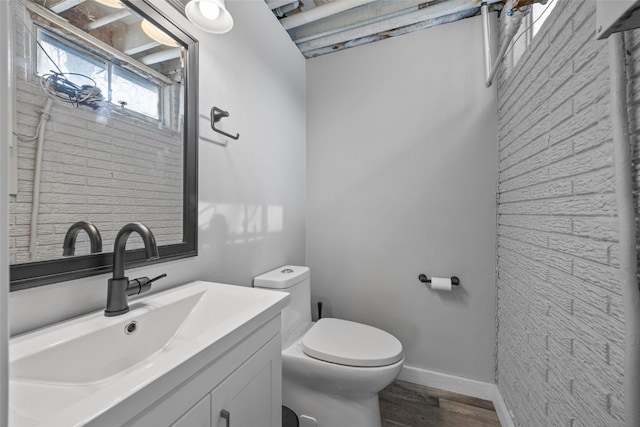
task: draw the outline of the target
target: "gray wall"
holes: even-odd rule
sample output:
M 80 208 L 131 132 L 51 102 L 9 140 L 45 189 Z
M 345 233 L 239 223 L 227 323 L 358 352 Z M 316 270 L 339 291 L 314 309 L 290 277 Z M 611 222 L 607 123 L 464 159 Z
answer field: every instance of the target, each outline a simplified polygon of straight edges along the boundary
M 480 18 L 470 19 L 307 60 L 307 133 L 308 157 L 307 254 L 313 298 L 324 300 L 327 315 L 364 322 L 394 333 L 404 345 L 407 366 L 493 382 L 495 335 L 495 184 L 497 127 L 495 90 L 483 87 L 482 31 Z M 459 276 L 463 286 L 450 293 L 432 291 L 417 280 L 419 272 L 432 276 Z
M 200 40 L 200 111 L 206 116 L 213 105 L 230 111 L 230 117 L 219 124 L 225 131 L 241 133 L 240 141 L 226 141 L 222 136 L 211 131 L 207 119 L 200 122 L 201 138 L 199 152 L 199 254 L 197 258 L 140 268 L 128 272 L 129 277 L 150 276 L 166 272 L 168 277 L 157 283 L 156 290 L 202 279 L 248 286 L 254 276 L 286 263 L 301 264 L 305 263 L 304 231 L 305 217 L 305 64 L 303 58 L 263 1 L 227 2 L 235 22 L 233 30 L 225 35 L 204 34 L 195 29 L 169 5 L 158 3 L 176 22 Z M 11 331 L 15 334 L 104 307 L 108 274 L 84 279 L 10 293 L 10 311 Z
M 623 366 L 624 336 L 623 311 L 618 271 L 618 254 L 613 155 L 609 111 L 609 54 L 606 41 L 595 41 L 595 1 L 561 1 L 511 75 L 499 78 L 499 118 L 498 317 L 498 387 L 517 424 L 531 426 L 571 425 L 602 426 L 623 425 Z

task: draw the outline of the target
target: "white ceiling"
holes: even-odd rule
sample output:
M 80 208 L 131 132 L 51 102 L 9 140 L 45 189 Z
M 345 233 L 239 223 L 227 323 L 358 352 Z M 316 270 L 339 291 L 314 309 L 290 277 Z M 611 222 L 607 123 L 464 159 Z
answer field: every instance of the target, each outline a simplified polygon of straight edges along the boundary
M 265 0 L 305 57 L 309 58 L 373 42 L 477 15 L 480 13 L 480 1 L 469 0 L 285 0 Z M 492 8 L 499 9 L 504 5 L 504 0 L 485 0 Z

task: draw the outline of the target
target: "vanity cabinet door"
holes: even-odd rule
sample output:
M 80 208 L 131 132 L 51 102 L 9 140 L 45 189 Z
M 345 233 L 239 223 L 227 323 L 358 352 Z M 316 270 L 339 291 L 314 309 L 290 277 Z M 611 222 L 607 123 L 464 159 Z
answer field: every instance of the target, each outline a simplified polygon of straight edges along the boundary
M 211 427 L 211 404 L 210 395 L 207 395 L 202 399 L 193 407 L 176 421 L 171 427 Z
M 211 392 L 211 418 L 213 427 L 281 427 L 281 388 L 282 384 L 281 353 L 281 342 L 279 334 L 264 346 Z M 221 411 L 226 411 L 227 415 Z

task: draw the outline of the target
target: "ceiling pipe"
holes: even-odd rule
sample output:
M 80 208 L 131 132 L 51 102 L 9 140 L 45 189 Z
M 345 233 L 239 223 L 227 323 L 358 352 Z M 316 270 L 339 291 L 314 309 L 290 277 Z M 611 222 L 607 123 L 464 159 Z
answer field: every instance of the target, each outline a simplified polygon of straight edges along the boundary
M 475 10 L 467 10 L 467 11 L 449 15 L 428 19 L 424 21 L 392 30 L 384 31 L 361 37 L 354 39 L 343 44 L 328 46 L 313 50 L 308 50 L 304 51 L 305 57 L 310 58 L 362 45 L 389 38 L 398 36 L 444 24 L 454 22 L 469 17 L 474 16 Z
M 640 426 L 640 407 L 637 403 L 640 393 L 640 292 L 638 287 L 637 268 L 636 223 L 634 204 L 633 174 L 631 149 L 632 143 L 630 136 L 627 93 L 626 54 L 623 33 L 614 33 L 609 38 L 610 62 L 611 117 L 614 152 L 615 177 L 619 235 L 619 267 L 623 300 L 625 327 L 624 374 L 624 418 L 625 426 Z
M 65 0 L 51 7 L 50 10 L 58 14 L 67 10 L 75 6 L 85 2 L 87 0 Z
M 481 13 L 483 28 L 483 39 L 484 57 L 485 75 L 485 79 L 488 80 L 491 73 L 491 39 L 488 6 L 486 2 L 482 2 L 481 7 Z
M 280 20 L 280 22 L 286 30 L 298 27 L 342 12 L 360 6 L 377 1 L 379 0 L 337 0 L 314 8 L 310 10 L 298 13 Z
M 178 47 L 173 48 L 164 50 L 144 56 L 138 60 L 145 65 L 150 65 L 159 63 L 182 57 L 182 48 Z
M 129 9 L 121 9 L 123 10 L 105 16 L 87 24 L 84 28 L 85 30 L 90 31 L 101 27 L 117 21 L 131 15 Z
M 286 14 L 300 7 L 300 5 L 299 1 L 295 1 L 295 2 L 284 6 L 273 9 L 273 12 L 280 18 L 284 17 Z
M 384 15 L 351 24 L 346 26 L 294 40 L 302 53 L 347 42 L 364 37 L 424 22 L 458 14 L 466 17 L 469 11 L 478 11 L 479 4 L 465 0 L 446 0 L 448 1 L 433 4 L 428 7 L 421 7 L 417 4 L 407 8 Z M 503 0 L 487 0 L 488 4 L 500 3 Z
M 124 53 L 130 56 L 146 51 L 150 50 L 161 45 L 160 43 L 155 41 L 151 41 L 142 45 L 130 48 L 124 51 Z
M 505 31 L 505 36 L 495 61 L 491 62 L 491 53 L 489 35 L 489 29 L 488 6 L 485 0 L 481 5 L 481 13 L 483 21 L 483 38 L 485 58 L 485 72 L 488 72 L 485 83 L 486 87 L 490 87 L 495 76 L 513 39 L 517 33 L 524 17 L 525 13 L 520 10 L 515 11 L 507 5 L 507 15 L 510 19 L 506 20 Z
M 269 0 L 271 1 L 267 1 L 267 3 L 268 7 L 272 10 L 289 4 L 294 3 L 294 0 Z

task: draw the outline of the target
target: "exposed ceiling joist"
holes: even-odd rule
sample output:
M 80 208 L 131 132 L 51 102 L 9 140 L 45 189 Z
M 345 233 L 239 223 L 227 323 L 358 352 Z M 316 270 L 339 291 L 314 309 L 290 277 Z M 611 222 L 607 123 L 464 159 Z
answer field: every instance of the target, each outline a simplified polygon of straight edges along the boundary
M 124 49 L 124 53 L 130 56 L 131 56 L 150 50 L 155 48 L 161 45 L 160 43 L 153 41 L 141 45 L 132 47 L 125 50 Z
M 58 14 L 86 1 L 87 0 L 64 0 L 60 2 L 51 7 L 50 10 Z
M 275 9 L 294 2 L 296 0 L 267 0 L 266 2 L 270 9 L 273 10 Z
M 123 9 L 119 11 L 102 17 L 95 20 L 95 21 L 91 22 L 84 27 L 85 30 L 90 31 L 120 20 L 130 16 L 130 11 L 127 9 Z
M 182 57 L 182 49 L 178 47 L 175 48 L 167 49 L 144 56 L 139 59 L 140 62 L 146 65 L 150 65 L 175 59 Z
M 351 9 L 370 3 L 377 1 L 378 0 L 337 0 L 314 8 L 306 11 L 291 15 L 280 20 L 281 23 L 285 29 L 291 29 L 332 16 L 345 11 Z
M 411 25 L 388 31 L 378 33 L 354 39 L 347 42 L 324 47 L 303 52 L 304 55 L 308 58 L 314 57 L 374 42 L 397 36 L 456 21 L 475 15 L 475 10 L 469 10 L 452 15 L 447 15 L 442 17 L 430 19 Z
M 71 24 L 65 19 L 48 9 L 38 4 L 30 2 L 25 3 L 26 8 L 51 24 L 49 28 L 60 28 L 64 33 L 64 38 L 82 45 L 89 45 L 93 51 L 128 65 L 132 69 L 134 69 L 142 74 L 168 84 L 172 84 L 172 80 L 166 76 L 132 58 L 116 48 L 102 41 L 97 39 L 78 27 Z
M 369 20 L 354 23 L 346 27 L 332 30 L 328 32 L 306 37 L 304 39 L 294 40 L 303 54 L 311 51 L 334 46 L 343 46 L 348 42 L 407 27 L 426 22 L 425 27 L 436 25 L 437 21 L 449 16 L 451 17 L 445 22 L 451 22 L 465 17 L 472 16 L 479 11 L 480 3 L 467 0 L 449 0 L 441 2 L 436 2 L 432 4 L 414 6 L 388 15 L 379 16 Z M 489 4 L 499 3 L 503 0 L 487 0 Z M 386 35 L 377 39 L 390 37 Z

